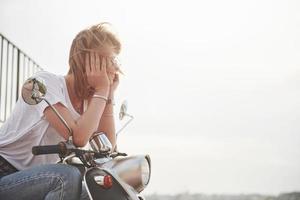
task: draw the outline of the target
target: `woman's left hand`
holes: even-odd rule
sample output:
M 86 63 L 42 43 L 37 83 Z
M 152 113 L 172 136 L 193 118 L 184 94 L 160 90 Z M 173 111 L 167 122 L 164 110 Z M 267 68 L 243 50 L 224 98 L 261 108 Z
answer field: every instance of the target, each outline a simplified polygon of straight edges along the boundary
M 110 84 L 110 89 L 108 97 L 108 99 L 110 99 L 112 104 L 110 105 L 114 105 L 114 93 L 117 88 L 119 84 L 119 75 L 117 74 L 115 74 L 115 76 L 113 80 L 111 86 Z M 109 112 L 111 112 L 110 110 Z
M 116 72 L 114 79 L 113 78 L 113 82 L 110 86 L 110 93 L 113 94 L 117 88 L 119 84 L 119 76 Z
M 115 68 L 113 63 L 108 61 L 107 59 L 108 67 L 108 75 L 110 82 L 110 93 L 112 93 L 113 94 L 116 90 L 119 84 L 119 74 L 117 72 L 116 68 Z
M 108 70 L 108 76 L 110 80 L 110 85 L 109 98 L 112 98 L 113 100 L 114 93 L 117 88 L 119 84 L 119 76 L 115 67 L 114 66 L 113 62 L 111 62 L 110 63 L 109 58 L 107 58 L 108 67 L 107 72 Z

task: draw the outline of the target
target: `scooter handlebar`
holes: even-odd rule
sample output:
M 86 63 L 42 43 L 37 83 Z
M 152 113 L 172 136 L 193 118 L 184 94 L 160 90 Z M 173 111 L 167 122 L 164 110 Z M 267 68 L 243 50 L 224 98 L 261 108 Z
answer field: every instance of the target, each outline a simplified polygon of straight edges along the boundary
M 50 145 L 40 146 L 36 146 L 32 147 L 32 152 L 34 155 L 51 154 L 58 154 L 65 155 L 67 152 L 68 151 L 65 143 L 63 142 L 61 142 L 56 145 Z

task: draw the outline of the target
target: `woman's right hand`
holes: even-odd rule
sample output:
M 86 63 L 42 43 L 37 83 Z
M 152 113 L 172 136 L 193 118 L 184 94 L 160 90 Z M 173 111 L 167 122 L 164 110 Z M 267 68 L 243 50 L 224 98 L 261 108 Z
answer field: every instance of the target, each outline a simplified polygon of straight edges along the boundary
M 85 55 L 85 62 L 86 72 L 88 83 L 95 91 L 95 93 L 98 93 L 107 97 L 109 93 L 110 87 L 110 81 L 106 71 L 107 67 L 107 59 L 106 57 L 102 57 L 94 52 L 92 52 Z

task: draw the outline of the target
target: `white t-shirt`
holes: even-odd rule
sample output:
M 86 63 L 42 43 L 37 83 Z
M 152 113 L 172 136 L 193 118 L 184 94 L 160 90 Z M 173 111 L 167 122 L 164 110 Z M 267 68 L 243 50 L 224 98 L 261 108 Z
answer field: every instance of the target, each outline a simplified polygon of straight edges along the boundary
M 36 105 L 27 105 L 21 97 L 20 97 L 16 104 L 12 113 L 5 123 L 0 128 L 0 155 L 4 157 L 8 161 L 19 170 L 26 169 L 37 165 L 57 162 L 59 159 L 58 155 L 54 154 L 42 155 L 34 156 L 31 151 L 33 146 L 42 145 L 50 145 L 58 143 L 65 140 L 49 123 L 44 117 L 43 111 L 49 105 L 44 101 L 43 101 Z M 64 77 L 53 74 L 45 71 L 42 71 L 35 74 L 33 77 L 38 77 L 44 80 L 47 90 L 45 98 L 53 105 L 59 102 L 69 109 L 74 119 L 77 119 L 80 115 L 76 112 L 71 103 L 68 93 Z

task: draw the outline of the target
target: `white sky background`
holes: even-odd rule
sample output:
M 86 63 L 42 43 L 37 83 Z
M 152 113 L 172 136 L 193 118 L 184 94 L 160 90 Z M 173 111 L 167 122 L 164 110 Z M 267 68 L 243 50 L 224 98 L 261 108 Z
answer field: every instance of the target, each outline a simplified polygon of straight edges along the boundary
M 0 31 L 39 63 L 45 70 L 59 74 L 66 74 L 68 67 L 68 53 L 72 40 L 79 31 L 88 26 L 103 21 L 109 21 L 116 27 L 123 42 L 123 51 L 121 56 L 124 72 L 117 95 L 119 103 L 124 99 L 128 99 L 129 111 L 135 118 L 119 137 L 119 150 L 131 153 L 150 153 L 153 163 L 153 173 L 150 185 L 144 193 L 177 193 L 185 191 L 207 193 L 259 193 L 276 194 L 300 189 L 300 54 L 300 0 L 258 0 L 244 1 L 240 0 L 180 1 L 104 1 L 94 0 L 78 1 L 70 0 L 34 1 L 0 0 Z

